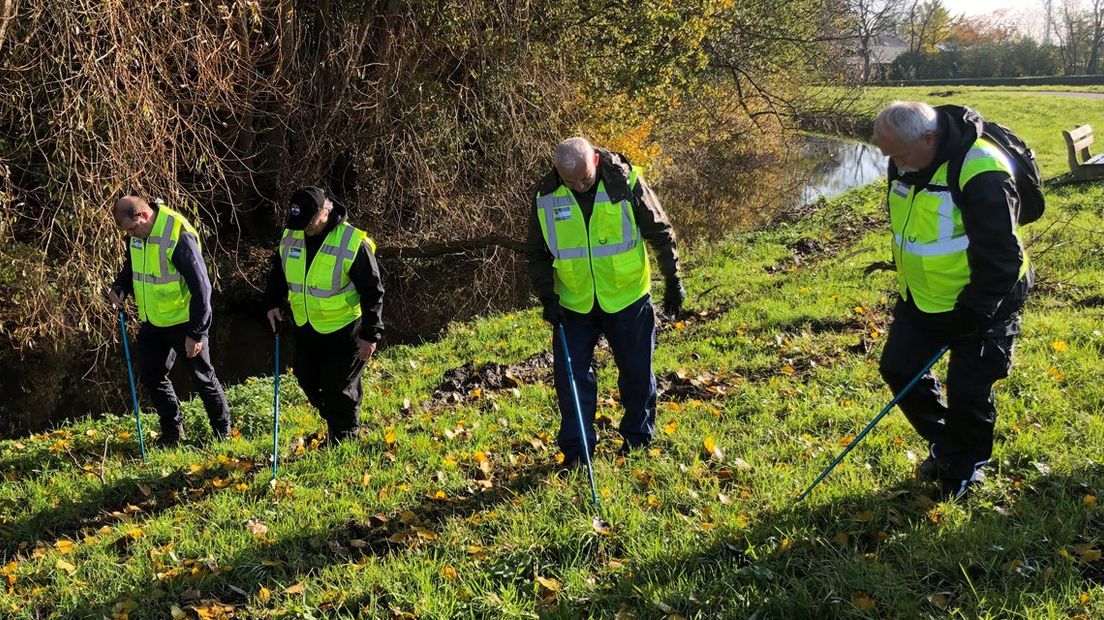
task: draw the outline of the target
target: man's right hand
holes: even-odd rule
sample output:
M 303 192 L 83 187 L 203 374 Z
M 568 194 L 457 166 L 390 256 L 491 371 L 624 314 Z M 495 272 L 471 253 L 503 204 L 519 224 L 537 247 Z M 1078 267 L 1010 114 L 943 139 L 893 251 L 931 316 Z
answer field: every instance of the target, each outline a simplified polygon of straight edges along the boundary
M 124 301 L 123 301 L 125 293 L 116 287 L 107 287 L 105 291 L 106 296 L 109 301 L 116 310 L 122 310 L 124 307 Z
M 559 302 L 558 297 L 554 297 L 542 301 L 543 310 L 542 311 L 542 318 L 553 327 L 556 327 L 562 323 L 565 317 L 562 307 Z
M 280 324 L 281 326 L 283 321 L 281 310 L 277 307 L 269 310 L 266 315 L 271 327 L 273 333 L 278 333 Z

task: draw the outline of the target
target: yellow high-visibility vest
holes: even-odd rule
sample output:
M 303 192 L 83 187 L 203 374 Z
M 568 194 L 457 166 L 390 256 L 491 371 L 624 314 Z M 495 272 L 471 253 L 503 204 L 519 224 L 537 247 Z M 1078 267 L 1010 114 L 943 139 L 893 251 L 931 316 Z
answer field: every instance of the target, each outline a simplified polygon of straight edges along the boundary
M 916 187 L 899 180 L 891 182 L 888 199 L 893 239 L 893 251 L 900 293 L 904 299 L 911 299 L 920 310 L 930 313 L 953 311 L 958 296 L 971 279 L 971 272 L 967 256 L 969 240 L 964 227 L 960 208 L 954 201 L 948 182 L 948 162 L 944 162 L 935 172 L 926 187 Z M 960 189 L 981 172 L 1002 171 L 1014 176 L 1011 163 L 999 147 L 983 139 L 978 139 L 965 156 L 960 175 Z M 1029 269 L 1029 262 L 1020 240 L 1022 263 L 1019 272 L 1021 279 Z M 1014 234 L 1020 241 L 1019 228 L 1015 225 Z
M 134 293 L 140 319 L 159 327 L 169 327 L 187 322 L 190 317 L 189 308 L 191 293 L 182 277 L 171 262 L 182 232 L 189 232 L 195 237 L 198 250 L 202 251 L 198 232 L 183 215 L 165 206 L 157 209 L 151 233 L 146 239 L 131 237 L 130 252 Z
M 371 251 L 375 252 L 375 244 L 364 232 L 343 221 L 329 232 L 308 268 L 304 232 L 300 230 L 284 230 L 280 245 L 280 257 L 288 288 L 288 297 L 296 326 L 308 324 L 319 333 L 331 333 L 347 325 L 361 316 L 360 297 L 349 277 L 349 272 L 361 244 L 367 239 Z
M 596 297 L 602 310 L 608 313 L 618 312 L 638 300 L 650 291 L 650 267 L 631 203 L 627 197 L 615 203 L 611 200 L 603 182 L 599 180 L 589 226 L 570 189 L 562 183 L 554 192 L 536 196 L 537 213 L 544 239 L 554 259 L 554 288 L 563 307 L 579 313 L 590 313 Z M 640 179 L 635 169 L 629 173 L 628 188 L 633 188 Z

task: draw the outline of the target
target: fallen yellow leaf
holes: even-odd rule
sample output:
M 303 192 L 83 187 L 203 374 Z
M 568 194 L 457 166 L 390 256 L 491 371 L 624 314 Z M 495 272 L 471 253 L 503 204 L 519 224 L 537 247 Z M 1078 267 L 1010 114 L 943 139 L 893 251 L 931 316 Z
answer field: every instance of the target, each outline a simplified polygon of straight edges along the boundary
M 550 592 L 559 592 L 561 585 L 559 581 L 555 579 L 538 576 L 535 578 L 541 586 Z
M 60 559 L 55 563 L 57 568 L 66 572 L 71 575 L 76 572 L 76 567 L 72 564 L 64 560 Z
M 1065 341 L 1055 341 L 1051 343 L 1052 349 L 1057 352 L 1065 352 L 1068 348 L 1068 343 Z
M 664 431 L 669 435 L 673 435 L 676 431 L 677 427 L 677 423 L 673 420 L 664 426 Z
M 271 596 L 271 591 L 266 587 L 262 586 L 257 593 L 256 597 L 259 602 L 265 602 L 269 600 Z
M 875 515 L 873 511 L 866 510 L 868 511 L 863 511 L 855 515 L 853 519 L 859 522 L 867 522 L 872 521 Z
M 284 593 L 292 595 L 297 594 L 303 594 L 305 591 L 305 583 L 298 583 L 288 587 L 284 591 Z
M 445 566 L 442 570 L 442 576 L 452 581 L 455 581 L 459 579 L 459 576 L 457 570 L 451 566 Z
M 871 611 L 875 609 L 876 605 L 875 601 L 866 593 L 861 591 L 852 593 L 852 602 L 856 608 L 862 611 Z
M 69 540 L 63 540 L 65 539 L 55 542 L 54 546 L 60 553 L 65 554 L 71 553 L 76 547 L 75 543 Z
M 394 444 L 396 440 L 396 436 L 395 431 L 392 429 L 386 433 L 385 438 L 384 438 L 387 445 L 390 446 Z

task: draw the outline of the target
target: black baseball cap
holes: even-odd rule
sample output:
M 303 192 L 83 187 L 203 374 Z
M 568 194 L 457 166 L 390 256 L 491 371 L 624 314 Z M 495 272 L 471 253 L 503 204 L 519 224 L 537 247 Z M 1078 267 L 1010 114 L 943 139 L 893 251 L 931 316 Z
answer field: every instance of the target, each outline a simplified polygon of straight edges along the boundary
M 291 196 L 289 203 L 289 214 L 285 227 L 290 230 L 304 230 L 315 216 L 322 208 L 326 199 L 324 191 L 316 186 L 306 186 L 296 190 Z

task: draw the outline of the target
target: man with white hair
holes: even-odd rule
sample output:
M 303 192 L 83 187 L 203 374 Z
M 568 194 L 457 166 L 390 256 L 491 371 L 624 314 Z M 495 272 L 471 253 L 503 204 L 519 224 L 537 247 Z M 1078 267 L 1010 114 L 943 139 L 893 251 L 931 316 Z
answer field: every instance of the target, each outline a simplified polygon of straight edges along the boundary
M 554 377 L 561 416 L 558 443 L 569 469 L 584 461 L 583 438 L 573 408 L 573 401 L 557 327 L 563 324 L 587 434 L 586 445 L 593 455 L 596 436 L 593 428 L 597 399 L 597 383 L 591 360 L 600 335 L 605 335 L 619 371 L 618 388 L 625 412 L 619 426 L 623 453 L 650 443 L 655 431 L 657 389 L 651 362 L 655 343 L 655 316 L 650 296 L 650 268 L 643 240 L 647 240 L 655 251 L 665 283 L 663 310 L 669 316 L 677 316 L 684 300 L 674 230 L 659 201 L 640 174 L 623 155 L 595 148 L 584 138 L 574 136 L 556 146 L 554 166 L 531 192 L 530 219 L 527 248 L 530 276 L 543 308 L 543 318 L 553 326 Z
M 880 364 L 881 374 L 893 391 L 898 393 L 944 345 L 951 348 L 945 403 L 938 378 L 929 371 L 899 404 L 912 425 L 929 444 L 929 456 L 918 468 L 918 477 L 940 483 L 941 497 L 957 500 L 966 496 L 983 478 L 983 469 L 991 457 L 996 414 L 992 389 L 995 382 L 1009 375 L 1014 337 L 1019 334 L 1019 316 L 1034 279 L 1018 228 L 1020 202 L 1012 158 L 990 138 L 983 136 L 984 120 L 971 109 L 955 106 L 932 107 L 922 102 L 894 102 L 877 115 L 873 141 L 889 159 L 887 200 L 893 236 L 893 252 L 900 296 Z

